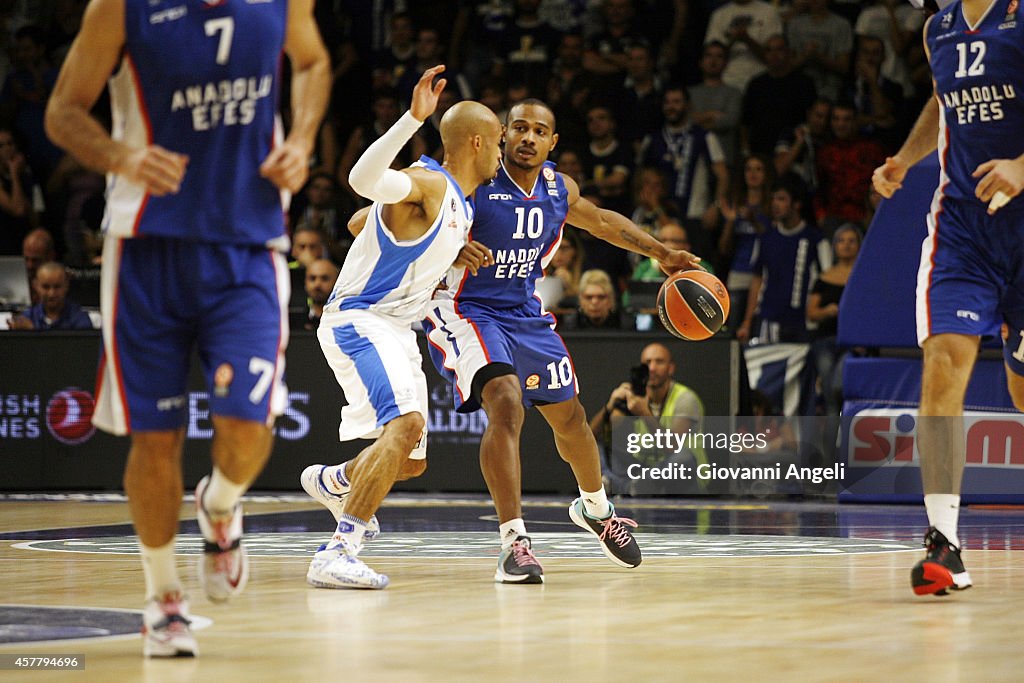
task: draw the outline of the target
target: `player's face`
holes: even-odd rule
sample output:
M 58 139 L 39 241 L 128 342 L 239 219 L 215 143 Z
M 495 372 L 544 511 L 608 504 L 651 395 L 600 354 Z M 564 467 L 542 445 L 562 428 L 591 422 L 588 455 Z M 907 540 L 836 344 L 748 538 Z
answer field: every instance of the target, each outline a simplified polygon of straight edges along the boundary
M 507 163 L 523 169 L 536 168 L 545 162 L 557 142 L 557 135 L 554 131 L 554 123 L 552 115 L 546 108 L 535 105 L 520 105 L 513 108 L 509 115 L 509 120 L 505 133 L 504 155 Z

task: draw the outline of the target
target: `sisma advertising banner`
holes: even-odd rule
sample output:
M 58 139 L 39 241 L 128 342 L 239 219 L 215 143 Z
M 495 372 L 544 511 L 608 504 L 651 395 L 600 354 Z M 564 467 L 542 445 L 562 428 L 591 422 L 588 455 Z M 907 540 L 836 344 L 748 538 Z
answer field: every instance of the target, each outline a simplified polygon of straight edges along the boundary
M 847 391 L 840 435 L 840 457 L 847 467 L 839 500 L 872 502 L 891 501 L 920 501 L 922 494 L 920 467 L 922 447 L 938 452 L 957 442 L 967 455 L 962 487 L 963 500 L 968 503 L 1024 503 L 1024 415 L 1014 410 L 1005 387 L 1005 375 L 1000 360 L 979 360 L 968 390 L 964 417 L 919 417 L 917 408 L 920 390 L 920 361 L 915 359 L 858 359 L 855 379 L 843 388 Z
M 0 334 L 0 459 L 6 472 L 1 488 L 8 491 L 76 490 L 119 490 L 129 441 L 94 429 L 90 420 L 95 407 L 93 394 L 100 339 L 98 332 L 53 333 L 7 332 Z M 298 475 L 310 463 L 342 462 L 356 456 L 369 441 L 338 442 L 338 423 L 344 395 L 324 359 L 314 334 L 299 332 L 292 335 L 287 354 L 286 382 L 289 389 L 289 407 L 276 423 L 274 453 L 253 488 L 264 490 L 299 490 Z M 627 377 L 644 345 L 656 340 L 672 345 L 680 379 L 700 392 L 708 411 L 726 411 L 735 401 L 735 353 L 732 342 L 709 341 L 698 345 L 668 340 L 664 335 L 572 335 L 567 340 L 581 384 L 581 400 L 589 416 L 598 410 L 612 390 Z M 423 348 L 430 400 L 428 420 L 428 470 L 422 477 L 395 485 L 396 490 L 460 491 L 486 492 L 478 464 L 479 443 L 488 423 L 482 411 L 466 415 L 454 411 L 450 386 L 435 373 Z M 524 492 L 570 492 L 575 490 L 570 470 L 557 455 L 549 426 L 533 411 L 529 411 L 521 441 Z M 209 452 L 213 431 L 208 392 L 194 362 L 187 399 L 189 411 L 183 464 L 186 486 L 191 486 L 210 470 Z M 609 358 L 621 359 L 621 367 L 609 367 Z

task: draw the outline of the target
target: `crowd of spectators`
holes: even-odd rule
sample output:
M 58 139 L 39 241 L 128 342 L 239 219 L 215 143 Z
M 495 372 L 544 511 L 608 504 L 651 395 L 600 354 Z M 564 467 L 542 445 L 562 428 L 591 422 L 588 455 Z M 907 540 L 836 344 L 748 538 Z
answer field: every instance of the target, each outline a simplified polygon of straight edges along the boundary
M 631 217 L 647 230 L 688 244 L 729 287 L 734 303 L 728 331 L 756 337 L 759 308 L 746 295 L 768 266 L 760 241 L 777 230 L 780 218 L 772 209 L 772 192 L 782 186 L 801 211 L 798 222 L 827 245 L 840 225 L 866 229 L 876 201 L 870 194 L 870 171 L 898 146 L 931 90 L 931 82 L 919 34 L 925 16 L 900 0 L 463 0 L 317 0 L 315 13 L 334 65 L 331 105 L 320 135 L 308 186 L 294 198 L 289 216 L 293 236 L 313 231 L 323 244 L 315 256 L 340 264 L 350 243 L 346 220 L 367 201 L 349 190 L 347 173 L 357 156 L 407 109 L 411 87 L 426 68 L 444 62 L 449 83 L 438 110 L 394 162 L 404 167 L 422 154 L 442 158 L 437 121 L 458 99 L 479 99 L 502 117 L 512 102 L 538 96 L 555 111 L 560 139 L 554 155 L 562 171 L 576 179 L 588 200 Z M 58 261 L 67 265 L 73 283 L 99 265 L 104 179 L 65 157 L 46 138 L 41 124 L 46 100 L 87 1 L 0 0 L 0 255 L 22 253 L 26 236 L 38 227 L 50 233 Z M 587 271 L 603 270 L 612 286 L 612 317 L 582 324 L 597 329 L 632 329 L 635 323 L 628 295 L 631 280 L 659 278 L 657 267 L 566 225 L 567 257 L 550 267 L 549 306 L 566 309 L 577 322 L 587 320 L 579 277 Z M 796 308 L 804 308 L 813 283 L 802 282 Z M 295 260 L 298 267 L 315 259 L 311 253 Z M 819 269 L 831 267 L 831 255 L 824 256 Z

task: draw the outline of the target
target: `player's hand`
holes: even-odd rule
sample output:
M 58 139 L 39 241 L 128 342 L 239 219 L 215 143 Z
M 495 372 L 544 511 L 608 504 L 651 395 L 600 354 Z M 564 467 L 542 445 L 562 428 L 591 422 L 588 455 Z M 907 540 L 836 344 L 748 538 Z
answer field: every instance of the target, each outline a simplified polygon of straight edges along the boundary
M 700 258 L 685 250 L 669 250 L 669 255 L 664 259 L 658 261 L 660 268 L 667 276 L 679 271 L 690 270 L 704 270 L 700 264 Z
M 464 246 L 460 251 L 454 263 L 454 267 L 466 267 L 475 277 L 480 267 L 488 267 L 494 265 L 494 260 L 493 255 L 490 249 L 482 243 L 475 241 L 471 241 Z
M 909 167 L 905 161 L 898 156 L 887 157 L 883 165 L 875 169 L 872 176 L 872 182 L 875 190 L 885 198 L 891 198 L 896 191 L 900 189 Z
M 156 196 L 178 193 L 189 160 L 188 156 L 169 151 L 157 145 L 151 145 L 146 147 L 131 150 L 111 169 L 116 173 L 139 185 L 143 186 L 148 194 Z
M 445 65 L 437 65 L 425 71 L 414 88 L 409 112 L 419 121 L 425 121 L 435 110 L 441 93 L 446 85 L 446 79 L 439 79 L 437 83 L 433 85 L 433 79 L 445 70 Z
M 309 166 L 309 153 L 302 147 L 294 142 L 286 140 L 279 146 L 275 147 L 262 163 L 260 167 L 260 175 L 269 180 L 278 188 L 295 193 L 302 188 L 308 178 Z
M 994 159 L 979 165 L 971 176 L 981 179 L 976 187 L 975 195 L 983 202 L 990 203 L 988 211 L 990 216 L 1006 202 L 1020 194 L 1024 186 L 1024 161 L 1016 159 Z M 996 195 L 1001 192 L 1005 197 L 1000 197 L 1000 202 L 991 202 Z

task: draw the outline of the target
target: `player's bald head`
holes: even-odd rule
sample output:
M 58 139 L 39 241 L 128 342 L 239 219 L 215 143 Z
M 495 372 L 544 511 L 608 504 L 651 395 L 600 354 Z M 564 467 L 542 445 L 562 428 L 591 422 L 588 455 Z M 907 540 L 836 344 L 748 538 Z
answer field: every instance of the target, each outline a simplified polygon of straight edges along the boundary
M 484 135 L 492 133 L 496 130 L 500 133 L 501 128 L 500 123 L 494 113 L 487 107 L 479 102 L 469 101 L 463 101 L 455 104 L 442 117 L 440 128 L 442 142 L 446 149 L 464 145 L 476 135 Z

